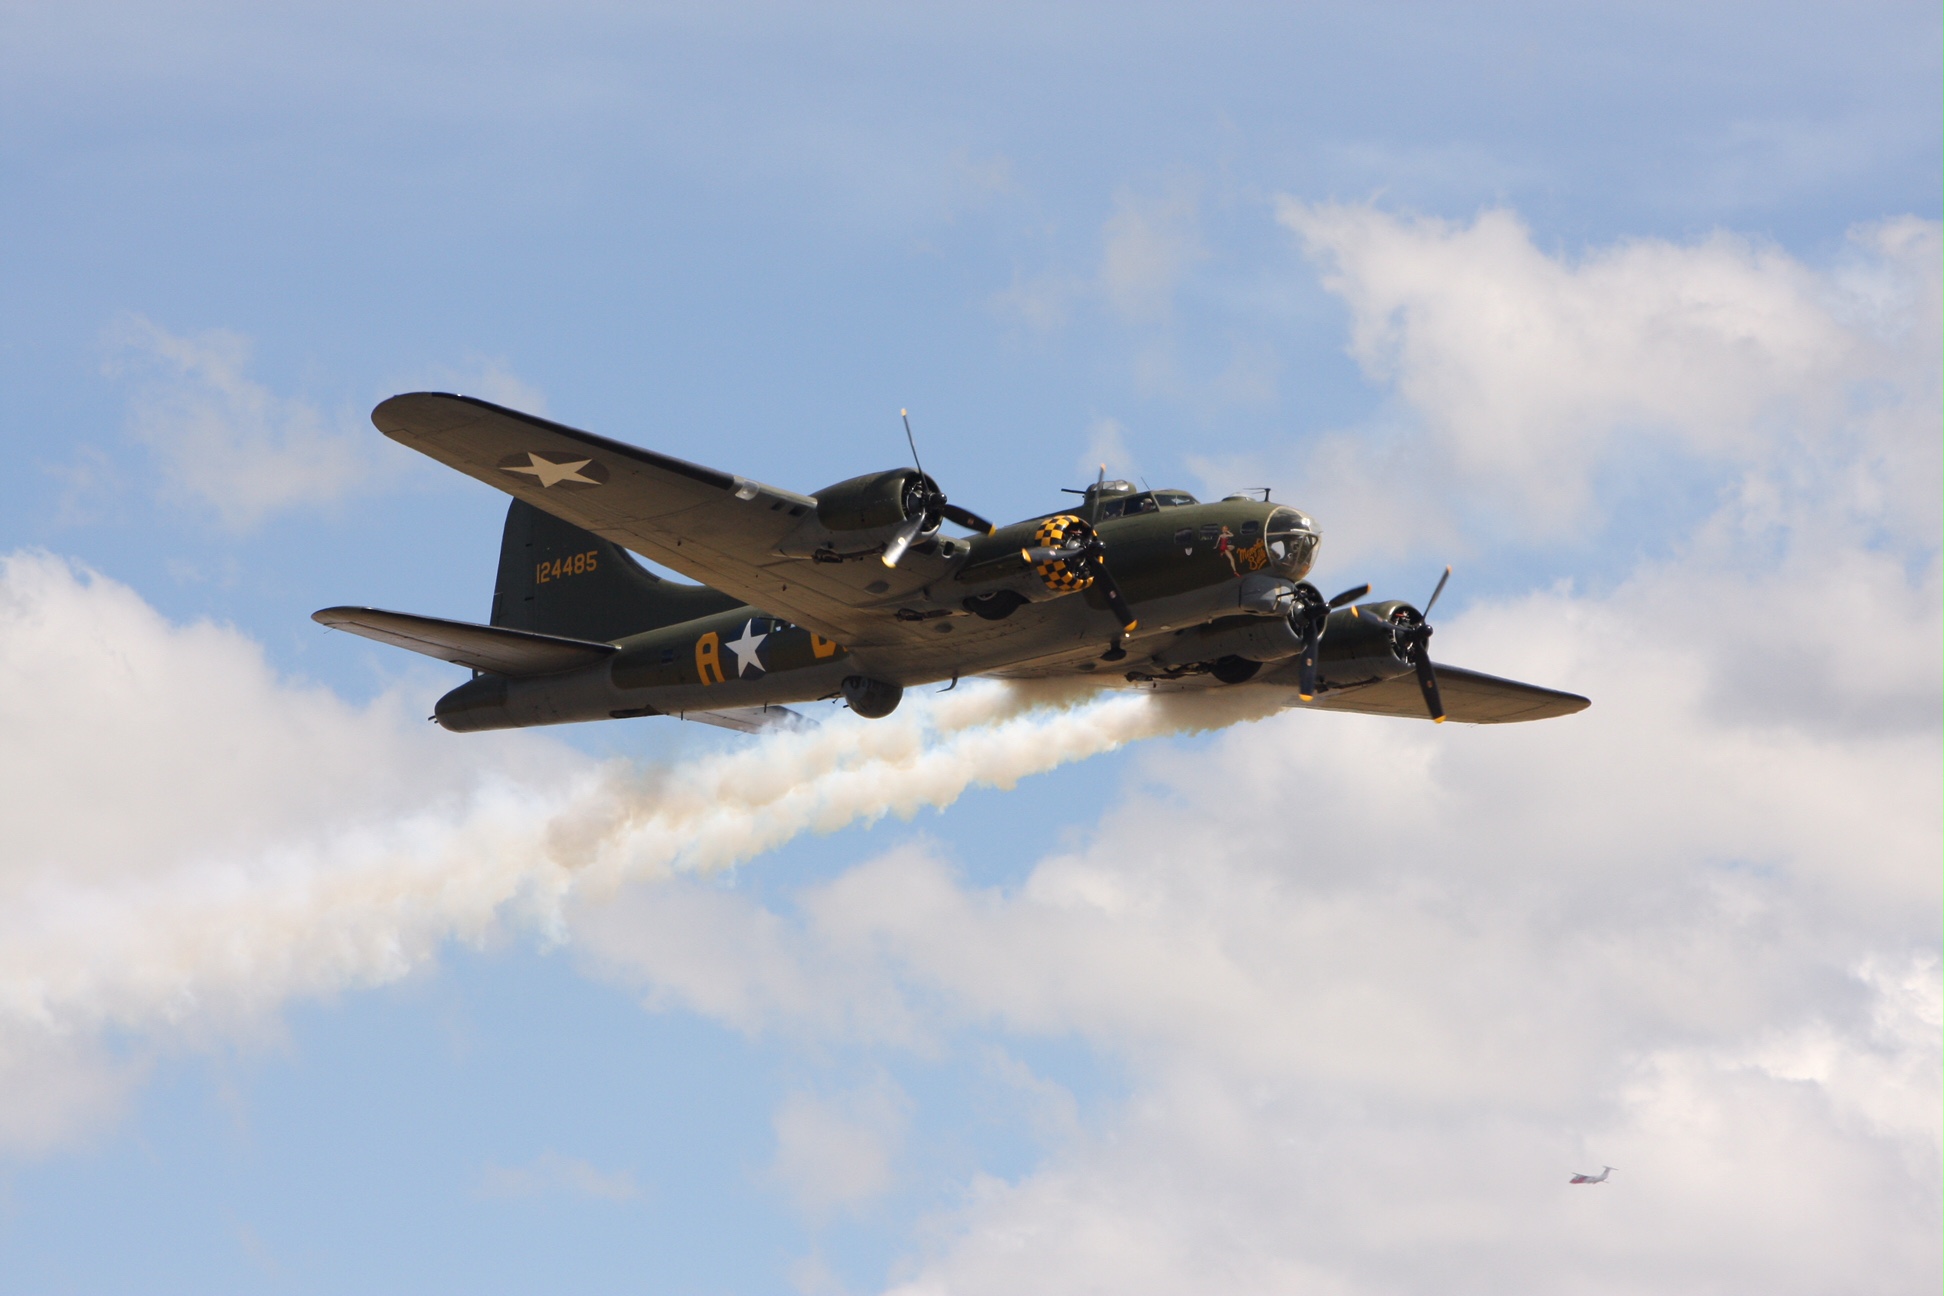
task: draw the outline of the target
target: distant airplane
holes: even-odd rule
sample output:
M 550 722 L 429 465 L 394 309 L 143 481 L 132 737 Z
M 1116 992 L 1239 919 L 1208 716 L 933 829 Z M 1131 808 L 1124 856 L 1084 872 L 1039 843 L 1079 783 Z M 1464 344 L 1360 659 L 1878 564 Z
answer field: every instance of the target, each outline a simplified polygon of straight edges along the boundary
M 1589 1184 L 1606 1182 L 1613 1167 L 1604 1165 L 1602 1171 L 1599 1175 L 1574 1174 L 1569 1181 L 1569 1184 Z

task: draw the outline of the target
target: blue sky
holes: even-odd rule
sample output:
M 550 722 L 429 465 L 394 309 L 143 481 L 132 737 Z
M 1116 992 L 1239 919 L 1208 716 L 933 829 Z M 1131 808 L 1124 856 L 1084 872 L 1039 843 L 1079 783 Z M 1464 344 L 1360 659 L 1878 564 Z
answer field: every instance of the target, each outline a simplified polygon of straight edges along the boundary
M 8 822 L 1 985 L 0 1290 L 912 1291 L 1253 1288 L 1652 1291 L 1934 1289 L 1937 1275 L 1938 419 L 1939 15 L 1925 5 L 1079 7 L 243 6 L 13 6 L 0 41 L 0 374 L 12 471 L 0 486 L 1 783 Z M 1319 582 L 1418 597 L 1454 562 L 1439 645 L 1453 660 L 1594 695 L 1587 717 L 1489 734 L 1301 714 L 1133 744 L 903 818 L 870 799 L 905 775 L 856 755 L 846 716 L 827 725 L 844 770 L 812 786 L 842 830 L 688 856 L 655 770 L 756 785 L 809 752 L 656 721 L 462 739 L 421 723 L 452 671 L 315 628 L 312 609 L 349 602 L 484 619 L 504 499 L 379 438 L 365 417 L 379 398 L 414 388 L 462 390 L 802 491 L 903 459 L 902 406 L 952 498 L 995 517 L 1035 513 L 1094 464 L 1207 493 L 1270 482 L 1325 531 Z M 651 827 L 616 831 L 611 877 L 546 835 L 624 802 Z M 1632 1157 L 1591 1202 L 1553 1191 L 1568 1171 Z M 922 730 L 944 768 L 972 751 L 949 727 Z

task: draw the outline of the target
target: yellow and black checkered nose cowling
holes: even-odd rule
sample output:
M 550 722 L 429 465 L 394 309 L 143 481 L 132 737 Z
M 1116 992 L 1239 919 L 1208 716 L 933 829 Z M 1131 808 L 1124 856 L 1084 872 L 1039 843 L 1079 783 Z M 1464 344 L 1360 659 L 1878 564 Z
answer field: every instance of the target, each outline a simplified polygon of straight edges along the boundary
M 1057 593 L 1081 592 L 1093 584 L 1094 577 L 1077 561 L 1064 559 L 1035 565 L 1035 570 L 1048 588 Z M 1061 548 L 1067 545 L 1069 536 L 1078 531 L 1076 538 L 1084 537 L 1089 529 L 1084 521 L 1075 515 L 1058 515 L 1043 522 L 1035 534 L 1035 548 Z

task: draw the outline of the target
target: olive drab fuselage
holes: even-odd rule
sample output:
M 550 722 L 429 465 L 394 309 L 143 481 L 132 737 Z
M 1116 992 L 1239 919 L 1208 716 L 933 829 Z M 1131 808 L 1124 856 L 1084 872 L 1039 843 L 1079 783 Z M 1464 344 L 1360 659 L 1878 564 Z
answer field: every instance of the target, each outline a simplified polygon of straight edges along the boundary
M 1243 625 L 1276 618 L 1286 609 L 1289 586 L 1307 576 L 1319 541 L 1309 518 L 1288 506 L 1245 496 L 1202 504 L 1180 491 L 1139 491 L 1115 483 L 1074 508 L 998 528 L 991 535 L 953 538 L 933 532 L 913 547 L 906 564 L 933 577 L 887 610 L 900 622 L 922 622 L 939 637 L 923 655 L 839 644 L 748 604 L 621 639 L 611 659 L 577 672 L 528 678 L 482 675 L 441 698 L 436 717 L 449 729 L 497 728 L 614 717 L 700 712 L 812 701 L 842 695 L 845 678 L 862 675 L 900 687 L 989 673 L 1035 673 L 1061 665 L 1090 674 L 1117 663 L 1135 677 L 1163 678 L 1194 662 L 1143 672 L 1159 645 L 1185 631 L 1231 622 Z M 1032 563 L 1021 551 L 1052 542 L 1077 518 L 1098 532 L 1123 591 L 1140 617 L 1135 631 L 1122 632 L 1096 583 L 1062 563 Z M 839 514 L 865 536 L 895 520 L 895 472 L 855 480 L 869 489 L 848 491 Z M 876 561 L 875 549 L 835 557 L 835 561 Z M 572 563 L 564 575 L 549 567 L 549 580 L 573 580 Z

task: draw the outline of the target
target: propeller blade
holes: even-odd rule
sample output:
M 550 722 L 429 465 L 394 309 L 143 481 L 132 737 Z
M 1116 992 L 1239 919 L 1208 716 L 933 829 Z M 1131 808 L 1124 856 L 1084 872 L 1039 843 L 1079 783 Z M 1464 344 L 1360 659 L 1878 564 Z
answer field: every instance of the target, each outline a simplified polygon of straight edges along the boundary
M 1436 679 L 1435 672 L 1427 652 L 1421 649 L 1416 655 L 1416 672 L 1418 681 L 1424 696 L 1431 719 L 1436 723 L 1444 723 L 1445 713 Z
M 1422 615 L 1428 620 L 1432 608 L 1438 599 L 1451 575 L 1452 568 L 1447 565 L 1430 599 L 1422 610 Z
M 1363 597 L 1370 592 L 1371 586 L 1367 583 L 1341 593 L 1328 601 L 1327 608 L 1334 610 Z
M 923 473 L 922 465 L 915 444 L 915 439 L 909 421 L 907 410 L 901 409 L 900 413 L 914 460 L 914 463 L 922 477 Z
M 923 529 L 927 518 L 921 513 L 908 519 L 898 530 L 887 544 L 882 557 L 883 564 L 889 568 L 895 568 L 908 549 Z
M 1100 557 L 1096 554 L 1092 562 L 1092 573 L 1100 587 L 1108 605 L 1122 625 L 1123 633 L 1130 633 L 1138 627 L 1138 621 Z
M 943 518 L 969 530 L 985 535 L 991 535 L 996 528 L 993 524 L 969 510 L 945 502 L 941 499 L 938 504 L 937 511 Z
M 1299 697 L 1306 702 L 1314 699 L 1318 691 L 1318 648 L 1313 639 L 1305 645 L 1299 660 Z

